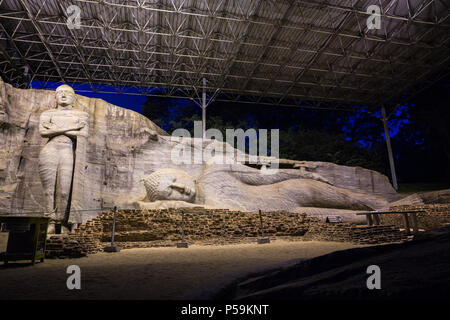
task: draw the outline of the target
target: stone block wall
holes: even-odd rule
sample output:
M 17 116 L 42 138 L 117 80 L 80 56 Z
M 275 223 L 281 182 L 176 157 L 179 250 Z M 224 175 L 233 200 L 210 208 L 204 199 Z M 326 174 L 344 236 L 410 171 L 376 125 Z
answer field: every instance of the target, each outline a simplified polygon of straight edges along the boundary
M 52 235 L 47 239 L 46 252 L 46 258 L 77 258 L 86 256 L 91 253 L 95 253 L 101 251 L 103 247 L 100 241 L 96 237 L 87 235 L 73 234 L 65 234 L 63 235 Z
M 237 243 L 255 243 L 260 234 L 260 219 L 258 213 L 234 211 L 222 209 L 184 208 L 182 209 L 143 210 L 118 210 L 116 221 L 115 244 L 124 249 L 128 248 L 174 246 L 181 240 L 182 210 L 185 217 L 185 240 L 191 244 L 214 245 Z M 263 220 L 264 236 L 273 239 L 295 240 L 299 241 L 308 240 L 350 242 L 361 244 L 375 244 L 397 242 L 407 240 L 406 235 L 400 231 L 398 227 L 390 226 L 373 226 L 369 227 L 348 223 L 328 224 L 315 217 L 310 217 L 303 213 L 295 213 L 283 211 L 263 212 Z M 82 225 L 73 233 L 61 236 L 51 236 L 48 241 L 47 252 L 47 257 L 76 257 L 100 251 L 110 243 L 113 223 L 113 212 L 109 211 L 104 213 Z
M 348 223 L 331 224 L 320 222 L 321 223 L 312 224 L 309 230 L 303 239 L 307 240 L 328 241 L 349 242 L 357 244 L 375 244 L 399 242 L 409 240 L 405 233 L 401 232 L 398 227 L 388 225 L 372 226 L 365 226 Z
M 260 223 L 259 214 L 218 209 L 209 210 L 190 208 L 183 209 L 185 218 L 185 239 L 189 241 L 207 241 L 213 239 L 221 239 L 227 242 L 234 242 L 244 238 L 259 236 Z M 182 220 L 181 209 L 165 209 L 163 210 L 126 210 L 117 212 L 115 241 L 119 243 L 124 242 L 148 242 L 154 245 L 166 245 L 168 241 L 175 243 L 181 239 L 181 228 Z M 286 236 L 300 237 L 306 233 L 311 222 L 320 221 L 301 213 L 293 213 L 282 211 L 263 213 L 264 235 L 273 237 Z M 80 227 L 76 233 L 80 235 L 94 234 L 103 242 L 110 241 L 113 221 L 113 212 L 106 212 L 95 219 Z
M 438 228 L 450 223 L 450 204 L 422 204 L 424 205 L 405 206 L 401 206 L 391 207 L 391 210 L 396 211 L 423 210 L 426 211 L 423 213 L 418 213 L 417 216 L 419 230 L 420 229 L 428 230 Z M 401 228 L 405 228 L 404 219 L 402 214 L 392 214 L 388 215 L 380 215 L 382 224 L 394 225 Z

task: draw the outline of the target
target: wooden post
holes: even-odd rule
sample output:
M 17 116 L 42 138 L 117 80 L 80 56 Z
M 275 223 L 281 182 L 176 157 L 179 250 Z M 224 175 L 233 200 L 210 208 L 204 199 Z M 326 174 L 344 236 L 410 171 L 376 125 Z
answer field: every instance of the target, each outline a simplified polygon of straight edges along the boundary
M 404 217 L 405 227 L 407 234 L 408 235 L 410 235 L 410 226 L 408 216 L 408 214 L 406 213 L 403 214 Z
M 368 213 L 367 212 L 366 217 L 368 226 L 372 226 L 373 225 L 372 214 Z
M 43 245 L 44 258 L 40 260 L 42 261 L 40 262 L 44 262 L 46 249 L 47 242 L 47 238 L 48 224 L 48 220 L 43 224 L 45 228 L 44 237 L 44 247 Z
M 33 223 L 30 224 L 30 228 L 32 228 L 34 224 L 34 232 L 35 230 L 34 237 L 34 242 L 33 246 L 32 259 L 31 264 L 33 265 L 35 264 L 36 256 L 36 252 L 38 248 L 38 244 L 40 228 L 40 224 L 36 222 L 36 223 L 33 224 Z
M 373 216 L 374 220 L 374 224 L 376 225 L 380 225 L 380 218 L 379 214 L 374 213 Z
M 117 208 L 115 205 L 113 211 L 114 211 L 113 220 L 112 234 L 111 243 L 111 247 L 114 247 L 115 228 L 116 226 L 116 216 Z
M 182 225 L 181 229 L 182 235 L 182 242 L 185 242 L 184 229 L 184 211 L 182 211 Z
M 260 209 L 259 211 L 260 223 L 260 227 L 261 237 L 264 237 L 263 224 L 262 217 L 262 213 Z
M 390 167 L 392 179 L 392 183 L 395 190 L 398 190 L 398 187 L 396 174 L 394 160 L 393 155 L 390 138 L 389 131 L 386 114 L 385 108 L 383 105 L 381 109 L 382 113 L 382 119 L 384 126 L 385 136 L 388 152 Z
M 113 222 L 112 231 L 111 242 L 111 246 L 108 246 L 104 248 L 104 251 L 107 252 L 120 252 L 121 248 L 117 246 L 114 245 L 115 232 L 116 222 L 117 208 L 118 207 L 114 206 L 113 211 Z
M 181 235 L 182 237 L 181 242 L 178 242 L 177 244 L 177 248 L 188 248 L 188 244 L 185 240 L 184 228 L 185 224 L 184 211 L 181 211 L 182 215 Z
M 268 237 L 264 237 L 263 225 L 262 216 L 262 212 L 260 209 L 259 211 L 260 225 L 261 237 L 257 239 L 257 243 L 259 244 L 263 244 L 270 243 L 270 238 Z
M 413 229 L 414 234 L 417 234 L 418 232 L 418 227 L 417 214 L 415 213 L 411 213 Z

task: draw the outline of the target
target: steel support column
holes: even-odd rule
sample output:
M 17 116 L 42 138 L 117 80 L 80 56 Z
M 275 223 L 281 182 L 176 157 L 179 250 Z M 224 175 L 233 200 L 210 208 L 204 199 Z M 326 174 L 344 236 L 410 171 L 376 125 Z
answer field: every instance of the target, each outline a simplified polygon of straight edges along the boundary
M 206 110 L 207 106 L 206 97 L 206 80 L 207 79 L 203 78 L 203 83 L 202 102 L 202 136 L 204 140 L 207 137 L 205 136 L 206 130 Z
M 398 190 L 398 187 L 396 174 L 394 161 L 389 132 L 388 122 L 388 120 L 386 116 L 386 111 L 384 106 L 383 105 L 381 109 L 382 115 L 382 119 L 384 127 L 386 143 L 387 145 L 388 154 L 392 179 L 392 183 L 395 190 Z

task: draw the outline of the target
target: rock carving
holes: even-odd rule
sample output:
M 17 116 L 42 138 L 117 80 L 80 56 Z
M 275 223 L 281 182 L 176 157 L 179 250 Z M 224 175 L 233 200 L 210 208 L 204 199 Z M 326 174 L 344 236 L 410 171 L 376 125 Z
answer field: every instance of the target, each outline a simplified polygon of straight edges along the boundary
M 39 132 L 42 137 L 48 138 L 48 141 L 42 149 L 39 155 L 39 173 L 44 190 L 47 212 L 55 221 L 64 221 L 68 219 L 67 213 L 70 211 L 70 201 L 73 184 L 74 170 L 74 166 L 76 159 L 75 151 L 77 147 L 77 142 L 79 138 L 88 136 L 88 113 L 72 109 L 75 101 L 75 94 L 73 89 L 67 85 L 62 85 L 56 89 L 56 94 L 57 108 L 45 111 L 41 114 L 39 124 Z

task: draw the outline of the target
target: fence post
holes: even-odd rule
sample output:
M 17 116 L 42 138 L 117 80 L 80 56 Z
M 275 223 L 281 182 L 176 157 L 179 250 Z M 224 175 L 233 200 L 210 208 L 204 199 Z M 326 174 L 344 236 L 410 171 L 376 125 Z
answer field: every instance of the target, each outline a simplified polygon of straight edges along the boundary
M 177 243 L 177 248 L 188 248 L 188 244 L 185 240 L 184 229 L 184 212 L 182 209 L 181 214 L 182 212 L 182 218 L 181 233 L 182 239 L 180 240 L 182 241 Z
M 116 224 L 116 220 L 117 208 L 118 207 L 114 206 L 113 211 L 114 212 L 113 217 L 112 233 L 111 240 L 111 246 L 108 246 L 104 248 L 104 251 L 107 252 L 119 252 L 121 248 L 117 246 L 114 245 L 115 230 Z
M 263 222 L 262 217 L 262 213 L 260 209 L 259 211 L 260 225 L 261 237 L 257 239 L 257 243 L 260 244 L 270 243 L 270 238 L 268 237 L 264 237 Z
M 409 235 L 410 235 L 410 226 L 408 217 L 408 213 L 405 213 L 403 214 L 405 225 L 406 234 Z
M 116 221 L 117 207 L 115 206 L 113 210 L 114 214 L 113 215 L 113 219 L 112 234 L 111 247 L 115 246 L 114 245 L 115 229 L 116 225 Z
M 411 212 L 412 223 L 413 229 L 413 233 L 416 234 L 418 233 L 418 226 L 417 213 L 413 212 L 412 214 Z

